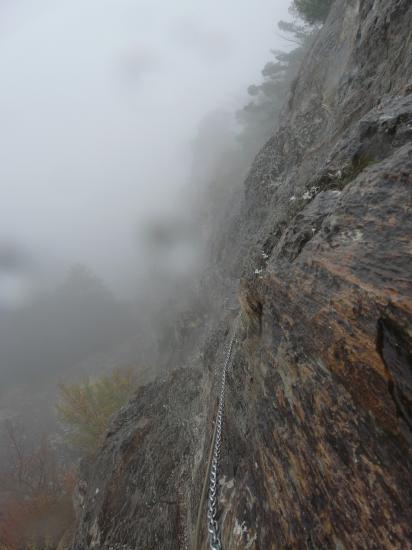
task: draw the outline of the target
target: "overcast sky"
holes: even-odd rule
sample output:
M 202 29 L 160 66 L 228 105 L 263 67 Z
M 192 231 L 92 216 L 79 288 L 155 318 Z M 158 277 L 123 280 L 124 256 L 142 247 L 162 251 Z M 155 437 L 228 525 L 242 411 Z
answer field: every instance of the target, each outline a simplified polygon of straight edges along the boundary
M 0 240 L 22 243 L 33 256 L 87 263 L 108 281 L 120 284 L 116 274 L 132 269 L 136 259 L 132 237 L 137 220 L 170 207 L 189 170 L 188 146 L 200 121 L 209 111 L 219 108 L 234 109 L 246 101 L 246 86 L 259 80 L 261 68 L 270 57 L 269 49 L 288 47 L 276 33 L 276 21 L 287 18 L 289 0 L 149 0 L 0 0 Z

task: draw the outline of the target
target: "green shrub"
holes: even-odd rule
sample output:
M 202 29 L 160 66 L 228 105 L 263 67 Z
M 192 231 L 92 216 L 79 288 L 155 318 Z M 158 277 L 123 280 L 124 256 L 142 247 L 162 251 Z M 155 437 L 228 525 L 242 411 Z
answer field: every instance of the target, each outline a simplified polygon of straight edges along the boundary
M 323 23 L 326 19 L 329 13 L 332 3 L 333 5 L 334 0 L 293 0 L 292 7 L 295 12 L 306 22 L 311 25 L 315 25 L 319 23 Z
M 94 452 L 100 444 L 104 433 L 107 429 L 110 417 L 124 405 L 131 397 L 137 386 L 135 375 L 132 369 L 123 370 L 117 369 L 110 374 L 103 376 L 95 380 L 80 384 L 64 384 L 60 386 L 60 400 L 57 406 L 59 420 L 66 426 L 68 438 L 72 445 L 83 452 L 90 453 Z

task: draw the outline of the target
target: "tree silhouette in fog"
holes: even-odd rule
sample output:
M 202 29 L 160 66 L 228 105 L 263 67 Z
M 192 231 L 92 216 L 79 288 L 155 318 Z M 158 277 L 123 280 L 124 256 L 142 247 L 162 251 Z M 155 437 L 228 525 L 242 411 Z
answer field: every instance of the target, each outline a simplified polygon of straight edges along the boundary
M 261 71 L 262 81 L 258 84 L 253 84 L 248 87 L 248 93 L 251 99 L 244 107 L 237 112 L 237 119 L 241 126 L 241 131 L 239 135 L 239 140 L 244 151 L 251 151 L 254 155 L 274 133 L 282 109 L 293 82 L 296 78 L 304 56 L 319 28 L 298 19 L 292 22 L 279 21 L 278 27 L 285 39 L 297 47 L 287 51 L 272 50 L 273 59 L 267 62 Z M 300 12 L 296 16 L 301 17 Z
M 318 23 L 323 23 L 326 19 L 329 13 L 332 3 L 333 5 L 334 0 L 294 0 L 292 5 L 292 9 L 297 12 L 300 17 L 305 21 L 311 25 L 314 25 Z
M 70 269 L 63 283 L 53 291 L 45 292 L 34 301 L 23 308 L 3 313 L 0 319 L 0 363 L 2 367 L 0 374 L 0 384 L 36 380 L 38 376 L 46 374 L 54 375 L 69 368 L 93 354 L 108 351 L 133 333 L 133 324 L 128 310 L 92 272 L 84 266 L 76 265 Z

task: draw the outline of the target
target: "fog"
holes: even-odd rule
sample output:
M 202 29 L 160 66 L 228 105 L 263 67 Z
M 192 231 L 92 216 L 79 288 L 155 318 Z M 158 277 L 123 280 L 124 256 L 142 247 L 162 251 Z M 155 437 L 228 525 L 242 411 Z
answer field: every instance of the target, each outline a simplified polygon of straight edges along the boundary
M 200 2 L 189 0 L 0 0 L 0 523 L 0 546 L 13 539 L 10 548 L 27 547 L 14 538 L 21 518 L 17 517 L 22 503 L 29 508 L 42 493 L 53 504 L 40 518 L 34 504 L 37 548 L 49 537 L 57 542 L 72 516 L 71 494 L 62 483 L 80 456 L 66 442 L 67 429 L 56 418 L 56 402 L 63 398 L 60 384 L 93 383 L 117 369 L 133 368 L 123 380 L 144 383 L 163 371 L 162 365 L 179 365 L 179 346 L 202 326 L 204 303 L 196 288 L 205 264 L 207 246 L 237 186 L 241 194 L 243 176 L 254 154 L 274 127 L 273 98 L 257 108 L 242 152 L 239 148 L 239 112 L 250 100 L 246 89 L 262 79 L 261 71 L 274 49 L 290 49 L 289 43 L 276 32 L 278 20 L 287 19 L 290 0 L 235 0 Z M 58 530 L 49 534 L 50 515 L 61 514 Z M 78 390 L 74 411 L 84 406 L 84 390 Z M 275 97 L 278 109 L 283 102 L 283 91 Z M 108 401 L 119 403 L 122 397 L 109 395 Z M 108 383 L 112 391 L 121 378 Z
M 144 274 L 147 249 L 140 238 L 146 222 L 185 210 L 183 187 L 189 185 L 196 188 L 197 181 L 191 181 L 191 142 L 202 119 L 209 111 L 221 108 L 232 111 L 245 101 L 247 86 L 257 78 L 270 49 L 285 45 L 275 33 L 277 20 L 288 17 L 288 0 L 235 1 L 198 3 L 187 0 L 165 2 L 128 0 L 53 1 L 3 0 L 0 4 L 0 67 L 2 78 L 0 90 L 0 174 L 1 196 L 0 236 L 2 242 L 13 243 L 30 256 L 42 273 L 58 271 L 75 262 L 86 264 L 120 294 L 127 297 Z
M 261 70 L 273 50 L 290 48 L 288 41 L 277 33 L 277 21 L 289 18 L 289 0 L 229 0 L 222 2 L 115 0 L 0 0 L 0 400 L 0 409 L 8 406 L 12 389 L 35 384 L 38 389 L 57 388 L 58 381 L 133 362 L 155 372 L 160 348 L 169 353 L 176 315 L 190 308 L 204 265 L 206 243 L 220 222 L 218 211 L 227 205 L 234 185 L 241 189 L 244 172 L 268 131 L 255 138 L 255 127 L 261 126 L 262 108 L 246 137 L 250 145 L 236 156 L 236 137 L 239 121 L 234 114 L 248 103 L 247 87 L 261 80 Z M 273 103 L 264 104 L 263 117 L 270 131 L 274 125 Z M 281 105 L 284 92 L 274 98 Z

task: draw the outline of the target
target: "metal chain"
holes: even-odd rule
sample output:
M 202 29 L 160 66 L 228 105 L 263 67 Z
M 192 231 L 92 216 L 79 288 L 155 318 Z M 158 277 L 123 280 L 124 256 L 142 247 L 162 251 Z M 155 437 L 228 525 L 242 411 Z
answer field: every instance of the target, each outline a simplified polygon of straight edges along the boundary
M 216 433 L 210 472 L 209 475 L 209 488 L 207 512 L 207 522 L 209 538 L 209 546 L 210 550 L 222 550 L 222 546 L 220 536 L 218 523 L 216 519 L 217 513 L 217 487 L 219 462 L 221 449 L 222 429 L 224 409 L 225 387 L 227 369 L 231 358 L 232 350 L 236 334 L 237 322 L 236 322 L 228 349 L 222 373 L 220 394 L 219 401 L 219 405 L 216 418 Z

